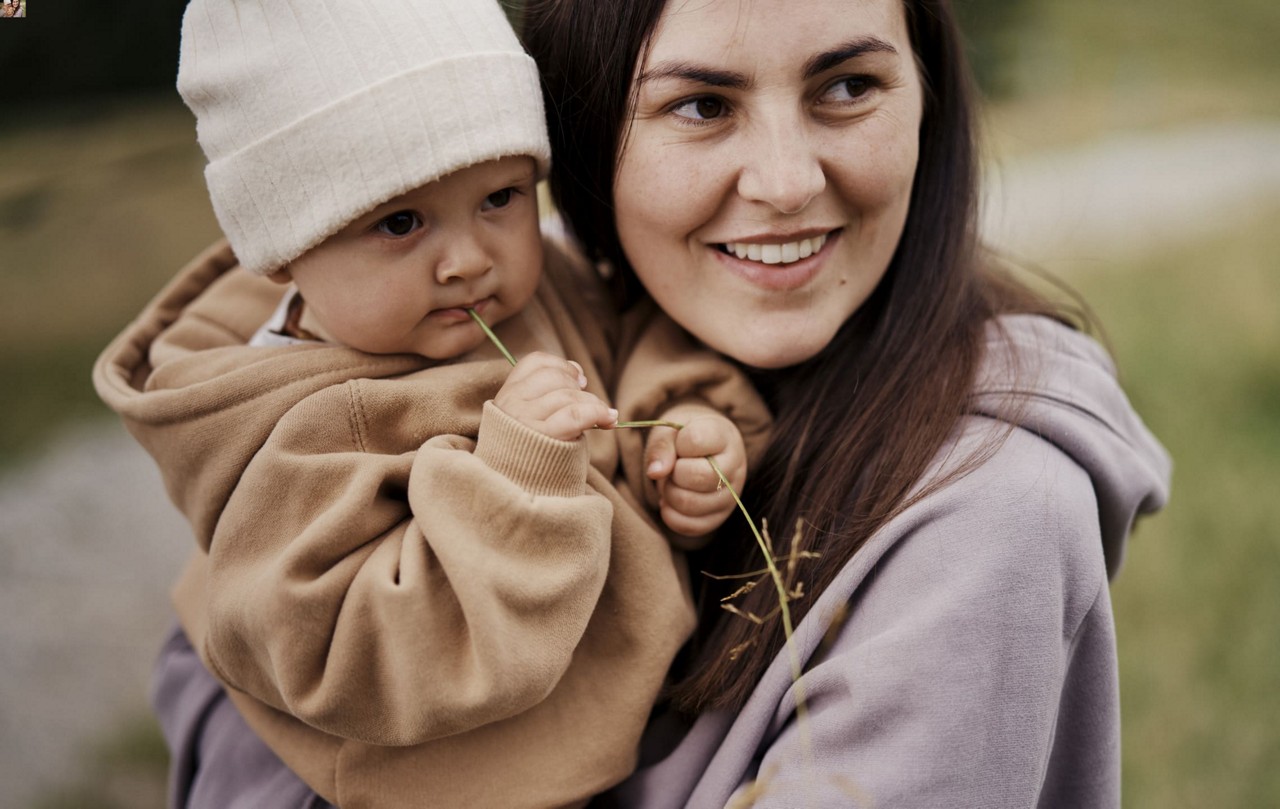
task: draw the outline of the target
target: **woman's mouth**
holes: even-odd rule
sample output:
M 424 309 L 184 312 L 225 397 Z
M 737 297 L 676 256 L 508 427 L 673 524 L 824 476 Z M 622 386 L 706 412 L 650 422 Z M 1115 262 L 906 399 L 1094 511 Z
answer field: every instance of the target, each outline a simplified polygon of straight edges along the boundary
M 819 274 L 833 245 L 840 237 L 842 228 L 788 241 L 752 241 L 730 242 L 709 245 L 731 272 L 755 286 L 771 292 L 794 291 L 805 287 Z
M 817 236 L 784 243 L 766 243 L 734 242 L 718 244 L 719 249 L 724 253 L 742 259 L 760 262 L 767 265 L 788 264 L 798 261 L 820 251 L 828 238 L 828 234 L 822 234 Z

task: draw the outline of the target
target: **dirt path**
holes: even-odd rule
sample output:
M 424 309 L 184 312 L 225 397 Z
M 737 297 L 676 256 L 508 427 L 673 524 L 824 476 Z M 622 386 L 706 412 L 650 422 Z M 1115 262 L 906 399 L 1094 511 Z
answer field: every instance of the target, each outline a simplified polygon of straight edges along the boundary
M 191 544 L 187 529 L 169 505 L 149 459 L 115 423 L 99 422 L 70 430 L 37 461 L 0 477 L 0 756 L 0 807 L 23 807 L 40 786 L 76 772 L 76 754 L 86 740 L 101 737 L 133 713 L 145 711 L 145 688 L 152 655 L 170 619 L 165 591 Z M 1011 161 L 995 171 L 997 193 L 988 197 L 985 229 L 995 240 L 1023 256 L 1062 270 L 1100 256 L 1134 255 L 1195 240 L 1225 225 L 1250 206 L 1280 204 L 1280 124 L 1207 127 L 1157 136 L 1118 138 L 1079 151 Z

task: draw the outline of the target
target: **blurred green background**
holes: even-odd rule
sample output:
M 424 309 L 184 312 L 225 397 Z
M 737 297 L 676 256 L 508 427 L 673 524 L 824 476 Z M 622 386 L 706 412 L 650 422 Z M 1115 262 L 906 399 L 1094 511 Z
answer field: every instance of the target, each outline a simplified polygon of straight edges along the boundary
M 1180 0 L 958 0 L 986 95 L 985 124 L 992 178 L 1021 176 L 1038 166 L 1093 167 L 1131 194 L 1119 203 L 1087 190 L 1060 214 L 1046 216 L 1055 241 L 1018 241 L 1013 256 L 1055 272 L 1083 293 L 1099 314 L 1132 399 L 1175 458 L 1174 496 L 1166 512 L 1140 525 L 1121 575 L 1113 586 L 1122 667 L 1124 798 L 1126 807 L 1280 807 L 1280 662 L 1280 586 L 1280 188 L 1271 145 L 1280 129 L 1280 4 L 1273 0 L 1231 0 L 1218 4 Z M 117 429 L 87 383 L 93 357 L 178 267 L 218 235 L 204 189 L 192 120 L 172 89 L 182 3 L 169 0 L 128 7 L 82 0 L 34 1 L 26 19 L 0 23 L 0 142 L 0 488 L 17 486 L 70 429 Z M 127 683 L 119 720 L 79 741 L 54 778 L 31 774 L 33 782 L 9 789 L 30 807 L 159 807 L 165 751 L 140 704 L 143 683 Z M 1123 155 L 1167 155 L 1145 176 Z M 0 534 L 0 564 L 9 565 L 22 538 Z M 0 759 L 22 744 L 0 720 Z M 1241 133 L 1252 133 L 1257 154 L 1241 151 Z M 1089 216 L 1105 210 L 1110 229 L 1103 233 Z M 1016 198 L 1004 208 L 1035 207 L 1037 199 Z M 1214 185 L 1234 171 L 1243 178 L 1234 185 Z M 1166 186 L 1186 198 L 1176 206 Z

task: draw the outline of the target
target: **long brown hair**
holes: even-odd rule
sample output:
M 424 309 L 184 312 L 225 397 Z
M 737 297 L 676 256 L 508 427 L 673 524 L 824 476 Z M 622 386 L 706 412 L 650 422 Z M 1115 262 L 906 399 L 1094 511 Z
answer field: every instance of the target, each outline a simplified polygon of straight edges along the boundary
M 785 545 L 798 518 L 804 521 L 804 547 L 820 554 L 801 569 L 808 596 L 793 605 L 796 621 L 877 528 L 932 488 L 910 495 L 965 412 L 982 350 L 984 325 L 996 314 L 1013 311 L 1058 312 L 1028 289 L 1005 278 L 980 259 L 975 233 L 977 167 L 971 82 L 959 32 L 947 0 L 904 0 L 906 17 L 926 92 L 911 208 L 895 255 L 880 285 L 822 352 L 803 364 L 755 376 L 776 414 L 775 434 L 763 460 L 753 471 L 746 495 L 752 514 L 766 517 Z M 552 192 L 569 226 L 591 256 L 616 267 L 624 305 L 642 293 L 618 241 L 612 206 L 614 172 L 625 134 L 633 71 L 664 7 L 666 0 L 532 0 L 526 9 L 523 37 L 541 68 L 553 147 Z M 672 690 L 676 703 L 686 711 L 741 707 L 785 641 L 779 620 L 758 626 L 718 610 L 717 597 L 704 597 L 704 612 L 683 679 Z M 763 568 L 761 553 L 738 521 L 731 521 L 695 564 L 706 570 L 725 573 Z M 741 609 L 765 616 L 776 606 L 776 592 L 762 585 L 736 602 Z

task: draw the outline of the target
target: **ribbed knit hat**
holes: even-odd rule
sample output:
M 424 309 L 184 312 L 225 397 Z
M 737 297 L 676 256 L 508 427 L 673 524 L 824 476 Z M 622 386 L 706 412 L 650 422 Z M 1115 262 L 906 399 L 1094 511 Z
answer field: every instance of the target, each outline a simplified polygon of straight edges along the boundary
M 496 0 L 191 0 L 183 20 L 178 90 L 197 118 L 197 138 L 209 162 L 205 174 L 214 210 L 241 264 L 253 273 L 266 274 L 278 269 L 383 202 L 467 166 L 509 155 L 531 155 L 545 176 L 550 154 L 536 65 L 520 45 Z

